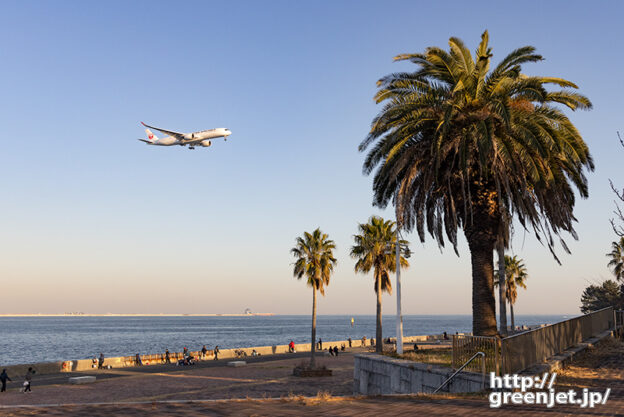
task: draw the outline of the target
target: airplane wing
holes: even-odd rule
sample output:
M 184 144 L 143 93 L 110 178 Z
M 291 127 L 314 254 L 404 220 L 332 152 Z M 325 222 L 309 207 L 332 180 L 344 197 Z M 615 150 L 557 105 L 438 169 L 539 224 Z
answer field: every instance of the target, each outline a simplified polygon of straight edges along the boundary
M 147 141 L 149 140 L 141 139 L 139 138 L 138 140 L 146 143 L 150 144 L 153 142 Z
M 182 133 L 166 130 L 151 126 L 144 124 L 146 123 L 141 122 L 145 127 L 157 130 L 163 133 L 174 137 L 179 140 L 184 140 L 184 133 Z

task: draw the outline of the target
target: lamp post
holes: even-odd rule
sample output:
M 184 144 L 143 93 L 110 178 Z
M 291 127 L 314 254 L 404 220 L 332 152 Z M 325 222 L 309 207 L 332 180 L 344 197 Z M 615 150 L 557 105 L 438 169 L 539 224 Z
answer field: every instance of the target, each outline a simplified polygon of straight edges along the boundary
M 396 312 L 397 316 L 396 321 L 397 349 L 397 354 L 403 354 L 403 328 L 401 306 L 401 291 L 400 268 L 400 246 L 399 225 L 397 221 L 396 251 L 396 284 L 397 304 L 397 308 Z
M 401 303 L 401 282 L 400 267 L 401 247 L 399 225 L 397 221 L 396 240 L 394 250 L 395 250 L 396 262 L 396 289 L 397 299 L 396 322 L 397 348 L 397 354 L 403 354 L 403 329 Z M 406 259 L 410 257 L 411 253 L 407 244 L 406 243 L 403 252 Z M 386 248 L 387 253 L 392 253 L 392 244 L 389 242 Z

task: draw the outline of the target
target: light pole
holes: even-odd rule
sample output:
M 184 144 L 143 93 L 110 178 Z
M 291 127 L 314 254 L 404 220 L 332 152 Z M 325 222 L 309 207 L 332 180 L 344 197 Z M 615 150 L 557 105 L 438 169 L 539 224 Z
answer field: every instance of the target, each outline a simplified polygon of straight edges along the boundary
M 400 247 L 399 224 L 397 220 L 396 252 L 396 284 L 397 304 L 397 308 L 396 315 L 397 313 L 396 323 L 397 345 L 397 354 L 403 354 L 403 328 L 401 308 L 401 291 L 400 268 Z

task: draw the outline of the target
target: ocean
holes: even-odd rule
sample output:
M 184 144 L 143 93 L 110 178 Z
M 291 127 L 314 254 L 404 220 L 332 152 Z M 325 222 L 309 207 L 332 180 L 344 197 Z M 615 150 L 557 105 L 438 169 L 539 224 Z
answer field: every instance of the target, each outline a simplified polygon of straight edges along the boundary
M 142 316 L 123 317 L 119 316 L 103 317 L 74 316 L 52 317 L 0 317 L 0 366 L 16 364 L 91 358 L 101 352 L 108 357 L 160 353 L 167 349 L 173 352 L 187 347 L 191 350 L 200 350 L 203 344 L 210 349 L 217 345 L 222 349 L 287 344 L 291 339 L 296 343 L 310 343 L 311 316 L 298 315 L 278 315 L 274 316 L 243 316 L 239 317 L 217 316 L 178 316 L 164 317 Z M 375 315 L 350 316 L 344 315 L 318 315 L 317 320 L 317 337 L 325 341 L 367 338 L 375 337 Z M 403 319 L 404 335 L 408 336 L 471 331 L 471 315 L 406 315 Z M 562 315 L 518 315 L 516 319 L 516 325 L 532 325 L 557 322 L 570 317 Z M 383 337 L 395 337 L 395 315 L 383 316 Z M 354 317 L 354 327 L 350 322 Z

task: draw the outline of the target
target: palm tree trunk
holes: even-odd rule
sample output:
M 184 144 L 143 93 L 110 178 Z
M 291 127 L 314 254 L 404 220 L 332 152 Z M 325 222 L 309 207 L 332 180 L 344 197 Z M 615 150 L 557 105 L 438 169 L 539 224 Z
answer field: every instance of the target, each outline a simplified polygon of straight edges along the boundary
M 312 318 L 311 341 L 311 347 L 310 364 L 310 368 L 313 369 L 315 368 L 315 361 L 316 339 L 316 297 L 317 299 L 316 292 L 316 288 L 313 287 L 313 295 L 312 314 Z
M 504 258 L 504 244 L 501 238 L 497 243 L 498 262 L 498 266 L 499 294 L 499 311 L 500 329 L 499 327 L 500 334 L 504 336 L 507 335 L 507 326 L 506 295 L 505 263 Z
M 376 339 L 375 344 L 377 353 L 383 353 L 382 325 L 382 298 L 381 281 L 381 277 L 377 276 L 376 279 L 377 306 L 376 313 Z
M 471 233 L 466 233 L 471 253 L 472 271 L 472 296 L 473 318 L 473 334 L 481 336 L 495 336 L 497 333 L 496 306 L 493 287 L 493 252 L 495 239 L 490 239 L 490 234 L 477 232 L 471 226 Z
M 511 324 L 512 330 L 515 331 L 515 327 L 514 312 L 513 305 L 510 301 L 510 308 Z

